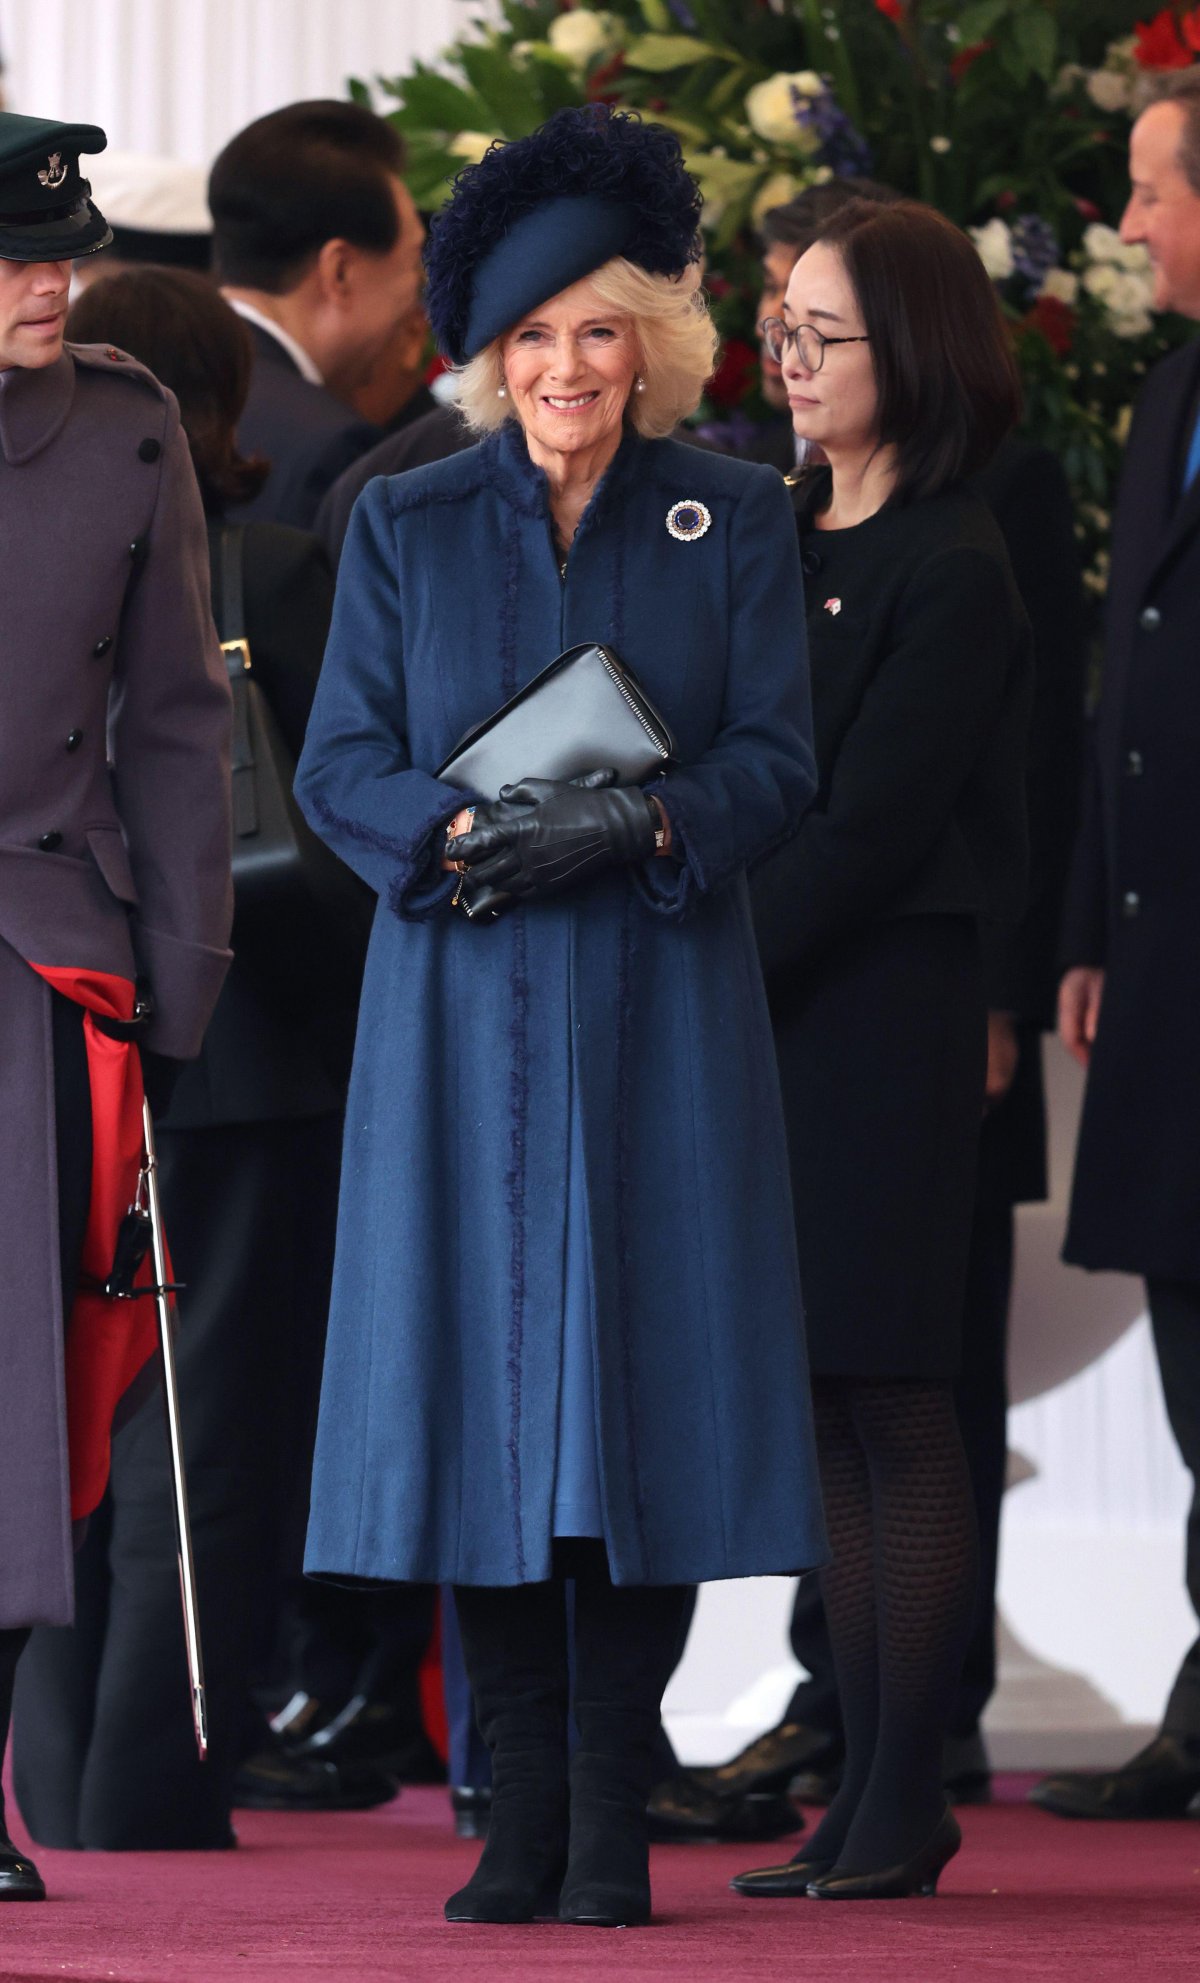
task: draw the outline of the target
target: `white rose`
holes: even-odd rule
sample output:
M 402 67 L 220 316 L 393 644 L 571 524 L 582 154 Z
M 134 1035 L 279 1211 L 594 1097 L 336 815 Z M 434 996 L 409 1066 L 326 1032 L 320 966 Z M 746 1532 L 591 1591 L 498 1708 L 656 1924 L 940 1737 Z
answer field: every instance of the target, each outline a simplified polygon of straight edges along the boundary
M 1151 262 L 1147 251 L 1143 243 L 1128 244 L 1122 243 L 1118 253 L 1114 255 L 1113 260 L 1118 267 L 1151 279 Z
M 577 8 L 554 18 L 548 29 L 547 38 L 553 49 L 567 60 L 580 72 L 586 70 L 597 57 L 614 53 L 623 43 L 621 24 L 610 12 Z
M 969 229 L 987 273 L 993 281 L 1003 281 L 1013 273 L 1014 266 L 1011 231 L 1002 219 L 995 217 L 983 226 Z
M 1144 311 L 1118 314 L 1110 313 L 1108 321 L 1109 327 L 1115 335 L 1124 340 L 1134 340 L 1149 334 L 1153 328 L 1153 320 L 1149 313 Z
M 1110 262 L 1099 262 L 1094 264 L 1085 271 L 1082 278 L 1083 287 L 1091 295 L 1102 301 L 1106 300 L 1121 278 L 1118 271 Z
M 773 208 L 788 203 L 802 190 L 802 181 L 791 173 L 777 172 L 768 176 L 754 199 L 751 210 L 751 222 L 757 227 L 767 212 Z
M 1128 316 L 1144 314 L 1148 311 L 1152 298 L 1152 284 L 1141 275 L 1117 272 L 1112 286 L 1106 291 L 1104 299 L 1107 309 L 1115 316 Z
M 451 140 L 447 148 L 452 155 L 469 163 L 479 163 L 494 140 L 493 135 L 474 131 L 463 131 Z
M 1085 229 L 1082 246 L 1089 260 L 1099 263 L 1107 263 L 1119 260 L 1123 245 L 1116 230 L 1102 223 L 1092 223 Z
M 1079 287 L 1079 277 L 1071 271 L 1061 268 L 1053 268 L 1046 273 L 1038 293 L 1040 296 L 1053 298 L 1069 306 L 1076 304 Z
M 1129 106 L 1131 95 L 1131 85 L 1127 76 L 1109 69 L 1100 69 L 1087 74 L 1086 89 L 1088 96 L 1097 107 L 1106 112 L 1116 112 Z
M 745 111 L 749 124 L 756 134 L 771 143 L 810 153 L 820 148 L 817 135 L 797 122 L 794 90 L 804 98 L 814 93 L 804 86 L 815 80 L 819 91 L 821 81 L 810 72 L 794 74 L 780 73 L 752 87 L 745 97 Z

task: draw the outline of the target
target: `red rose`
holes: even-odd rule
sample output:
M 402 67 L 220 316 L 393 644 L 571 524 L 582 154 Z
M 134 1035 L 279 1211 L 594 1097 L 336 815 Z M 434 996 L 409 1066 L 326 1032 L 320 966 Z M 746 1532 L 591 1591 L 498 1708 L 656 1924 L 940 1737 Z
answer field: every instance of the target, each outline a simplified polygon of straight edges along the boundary
M 955 82 L 960 81 L 978 57 L 993 48 L 994 42 L 986 39 L 962 48 L 952 59 L 949 66 L 951 76 Z
M 731 407 L 741 402 L 749 390 L 758 366 L 758 354 L 756 349 L 744 340 L 734 337 L 724 343 L 719 362 L 708 383 L 707 394 L 716 406 Z
M 1074 203 L 1080 216 L 1089 222 L 1098 221 L 1101 217 L 1101 209 L 1092 201 L 1080 196 L 1075 196 Z
M 1058 357 L 1065 357 L 1071 348 L 1077 321 L 1077 313 L 1060 299 L 1049 295 L 1039 297 L 1023 319 L 1024 326 L 1040 333 Z
M 894 23 L 900 23 L 904 16 L 904 8 L 901 0 L 875 0 L 876 8 Z
M 1150 21 L 1135 23 L 1135 59 L 1143 68 L 1165 70 L 1190 66 L 1197 43 L 1184 38 L 1184 31 L 1174 10 L 1169 5 Z M 1188 19 L 1193 24 L 1200 9 L 1193 9 Z
M 625 55 L 623 50 L 618 50 L 608 61 L 603 64 L 589 77 L 586 88 L 586 94 L 589 100 L 618 105 L 621 100 L 619 93 L 613 91 L 612 86 L 621 74 L 625 66 Z

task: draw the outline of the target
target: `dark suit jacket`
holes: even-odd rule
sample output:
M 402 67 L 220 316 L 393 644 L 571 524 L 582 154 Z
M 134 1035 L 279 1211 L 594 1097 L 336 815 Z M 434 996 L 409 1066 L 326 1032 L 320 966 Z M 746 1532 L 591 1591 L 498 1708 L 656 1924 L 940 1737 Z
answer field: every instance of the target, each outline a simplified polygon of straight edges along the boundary
M 183 1068 L 164 1126 L 174 1129 L 309 1117 L 338 1111 L 353 1041 L 354 1013 L 315 1009 L 299 1024 L 282 1017 L 268 987 L 238 952 L 235 922 L 235 959 L 204 1039 L 200 1058 Z M 313 535 L 278 524 L 248 524 L 244 558 L 246 631 L 254 671 L 293 755 L 298 759 L 315 691 L 332 609 L 333 575 L 320 545 Z
M 1065 1256 L 1086 1267 L 1120 1269 L 1200 1284 L 1200 1165 L 1197 1161 L 1200 1081 L 1200 666 L 1200 479 L 1181 495 L 1182 466 L 1200 392 L 1200 344 L 1192 344 L 1166 358 L 1149 377 L 1137 405 L 1115 512 L 1106 624 L 1104 677 L 1086 774 L 1083 815 L 1069 889 L 1063 961 L 1106 968 L 1099 1034 L 1091 1057 Z
M 347 466 L 377 442 L 380 430 L 362 420 L 328 390 L 305 379 L 278 340 L 252 323 L 247 325 L 254 345 L 254 364 L 246 406 L 238 428 L 238 443 L 242 454 L 267 457 L 272 470 L 260 495 L 230 513 L 235 521 L 275 521 L 310 530 L 323 494 Z
M 452 405 L 435 405 L 433 410 L 391 432 L 343 471 L 322 501 L 314 526 L 334 566 L 338 564 L 353 505 L 366 485 L 377 476 L 392 476 L 437 461 L 472 446 L 478 437 L 472 434 Z

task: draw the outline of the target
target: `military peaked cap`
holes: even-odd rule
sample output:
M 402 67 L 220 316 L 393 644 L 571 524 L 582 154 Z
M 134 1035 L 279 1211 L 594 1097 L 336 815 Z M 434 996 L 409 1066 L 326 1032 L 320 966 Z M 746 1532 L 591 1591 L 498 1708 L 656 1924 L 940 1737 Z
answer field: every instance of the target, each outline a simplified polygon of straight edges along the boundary
M 80 154 L 104 151 L 107 141 L 104 131 L 93 125 L 65 123 L 0 112 L 0 259 L 24 262 L 60 261 L 91 254 L 109 245 L 113 237 L 106 221 L 90 198 L 90 183 L 80 173 Z

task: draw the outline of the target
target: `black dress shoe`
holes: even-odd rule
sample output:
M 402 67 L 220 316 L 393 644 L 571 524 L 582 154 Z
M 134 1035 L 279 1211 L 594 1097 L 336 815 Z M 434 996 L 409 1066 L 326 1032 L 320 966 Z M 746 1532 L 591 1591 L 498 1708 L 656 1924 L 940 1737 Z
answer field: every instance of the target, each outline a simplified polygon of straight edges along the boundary
M 751 1870 L 735 1875 L 730 1882 L 732 1890 L 747 1897 L 806 1897 L 810 1884 L 832 1870 L 833 1861 L 807 1856 L 801 1851 L 790 1862 Z
M 236 1775 L 232 1800 L 236 1809 L 303 1811 L 347 1811 L 369 1809 L 394 1800 L 399 1787 L 395 1778 L 377 1769 L 366 1767 L 350 1768 L 309 1756 L 292 1756 L 275 1749 L 263 1749 L 244 1761 Z
M 1115 1771 L 1099 1773 L 1068 1772 L 1046 1778 L 1029 1793 L 1029 1801 L 1061 1817 L 1097 1819 L 1154 1819 L 1183 1817 L 1200 1790 L 1200 1741 L 1187 1741 L 1162 1733 L 1130 1761 Z
M 785 1792 L 794 1777 L 805 1771 L 827 1770 L 840 1764 L 842 1745 L 839 1734 L 798 1722 L 785 1721 L 758 1737 L 724 1765 L 696 1770 L 691 1773 L 702 1784 L 721 1795 L 742 1795 L 753 1792 Z
M 492 1804 L 492 1792 L 490 1788 L 478 1788 L 467 1786 L 453 1786 L 449 1792 L 456 1836 L 471 1839 L 485 1839 L 488 1833 Z
M 961 1830 L 952 1812 L 948 1808 L 923 1847 L 908 1860 L 879 1871 L 857 1874 L 842 1874 L 835 1869 L 811 1882 L 808 1891 L 810 1898 L 825 1900 L 899 1899 L 917 1895 L 932 1897 L 945 1866 L 960 1849 L 962 1838 Z
M 414 1726 L 412 1717 L 387 1701 L 375 1701 L 360 1693 L 303 1741 L 296 1753 L 334 1762 L 338 1767 L 367 1765 L 381 1770 L 403 1783 L 446 1783 L 446 1769 L 421 1725 Z
M 981 1732 L 977 1727 L 963 1736 L 949 1735 L 944 1739 L 942 1761 L 943 1785 L 950 1802 L 959 1805 L 982 1805 L 992 1802 L 992 1779 L 990 1762 Z
M 0 1901 L 41 1901 L 46 1899 L 46 1888 L 34 1863 L 18 1851 L 0 1824 Z
M 649 1838 L 653 1842 L 725 1841 L 730 1842 L 766 1842 L 802 1831 L 805 1821 L 789 1798 L 782 1793 L 718 1796 L 705 1786 L 692 1770 L 682 1769 L 653 1788 L 648 1805 Z

